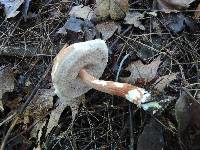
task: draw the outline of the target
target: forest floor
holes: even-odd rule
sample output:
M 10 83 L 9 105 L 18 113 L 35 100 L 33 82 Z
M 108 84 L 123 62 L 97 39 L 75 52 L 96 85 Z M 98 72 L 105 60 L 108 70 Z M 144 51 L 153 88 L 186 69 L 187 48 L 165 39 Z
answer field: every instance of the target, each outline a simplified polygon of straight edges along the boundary
M 0 132 L 1 150 L 49 149 L 86 150 L 92 149 L 96 150 L 100 149 L 163 150 L 200 150 L 200 130 L 200 68 L 200 2 L 196 0 L 177 0 L 176 4 L 162 0 L 116 0 L 98 1 L 98 5 L 92 0 L 65 0 L 61 1 L 53 0 L 34 1 L 24 0 L 22 4 L 17 0 L 11 2 L 13 11 L 9 10 L 5 11 L 5 1 L 0 0 L 0 33 Z M 158 102 L 161 107 L 146 110 L 128 101 L 124 98 L 103 93 L 93 89 L 87 92 L 82 98 L 85 102 L 80 104 L 74 119 L 69 105 L 61 111 L 55 111 L 59 98 L 54 93 L 51 75 L 53 60 L 64 45 L 87 41 L 100 38 L 105 41 L 109 49 L 109 60 L 101 79 L 111 81 L 126 82 L 143 88 L 151 93 L 151 102 Z M 110 9 L 107 13 L 105 8 Z M 54 121 L 52 117 L 57 117 Z

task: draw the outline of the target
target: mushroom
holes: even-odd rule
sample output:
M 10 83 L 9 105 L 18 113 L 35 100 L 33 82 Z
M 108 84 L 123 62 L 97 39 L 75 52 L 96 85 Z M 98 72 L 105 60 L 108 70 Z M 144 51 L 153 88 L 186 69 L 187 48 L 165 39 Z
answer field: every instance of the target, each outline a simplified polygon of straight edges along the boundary
M 99 91 L 114 95 L 120 96 L 125 98 L 131 102 L 138 105 L 145 102 L 150 99 L 150 94 L 145 89 L 125 83 L 121 83 L 117 82 L 100 80 L 99 79 L 103 73 L 108 61 L 108 49 L 106 44 L 103 40 L 98 39 L 94 40 L 83 42 L 73 44 L 69 46 L 64 46 L 61 50 L 57 55 L 54 61 L 52 72 L 52 80 L 55 90 L 55 92 L 59 98 L 64 98 L 69 97 L 73 99 L 80 96 L 85 93 L 89 90 L 93 88 Z

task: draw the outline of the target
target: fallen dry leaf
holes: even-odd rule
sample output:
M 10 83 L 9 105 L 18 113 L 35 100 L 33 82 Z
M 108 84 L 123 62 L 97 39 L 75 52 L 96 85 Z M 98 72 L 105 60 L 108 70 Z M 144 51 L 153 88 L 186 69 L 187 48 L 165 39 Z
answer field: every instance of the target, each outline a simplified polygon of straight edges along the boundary
M 108 22 L 104 22 L 96 25 L 97 30 L 101 33 L 104 40 L 108 40 L 114 33 L 119 27 L 119 25 L 112 21 L 106 21 Z
M 46 136 L 50 133 L 53 128 L 54 127 L 58 125 L 59 120 L 62 113 L 66 107 L 66 105 L 63 105 L 61 102 L 55 109 L 51 111 L 50 117 L 49 120 L 47 127 Z
M 155 83 L 154 89 L 158 90 L 158 91 L 162 92 L 167 85 L 172 81 L 176 79 L 176 75 L 177 77 L 178 73 L 171 73 L 171 74 L 159 77 L 155 82 L 154 85 Z
M 125 17 L 126 13 L 127 12 L 129 7 L 128 2 L 128 0 L 96 0 L 95 11 L 95 15 L 96 13 L 97 18 L 104 19 L 110 16 L 113 20 L 117 20 L 122 19 Z
M 135 25 L 133 26 L 142 30 L 145 30 L 145 28 L 142 24 L 140 20 L 144 18 L 144 14 L 142 14 L 138 12 L 128 12 L 126 15 L 125 19 L 123 20 L 125 20 L 125 24 L 128 24 Z
M 47 114 L 48 110 L 52 108 L 53 106 L 53 96 L 55 95 L 54 93 L 54 89 L 39 89 L 33 98 L 30 104 L 27 108 L 25 112 L 26 115 L 29 114 L 29 117 L 34 119 L 35 121 L 40 120 L 40 119 L 45 117 L 45 114 Z M 30 112 L 31 113 L 26 113 L 26 112 Z
M 33 150 L 41 150 L 41 148 L 40 144 L 43 133 L 43 128 L 45 127 L 46 123 L 41 121 L 37 123 L 34 127 L 31 132 L 31 136 L 29 137 L 33 137 L 37 139 L 37 143 L 38 143 L 37 147 L 34 147 Z
M 40 134 L 41 131 L 42 133 L 42 127 L 43 129 L 46 119 L 47 118 L 45 118 L 48 113 L 49 109 L 51 109 L 53 106 L 53 96 L 55 95 L 54 93 L 54 89 L 39 89 L 33 98 L 31 103 L 30 104 L 27 108 L 25 112 L 24 111 L 23 122 L 26 126 L 27 125 L 31 123 L 30 120 L 34 120 L 34 123 L 38 122 L 37 123 L 32 129 L 31 133 L 31 137 L 37 138 L 38 136 L 38 130 Z
M 24 114 L 23 122 L 25 125 L 30 123 L 29 120 L 34 120 L 34 122 L 38 122 L 37 125 L 34 126 L 31 133 L 31 137 L 36 137 L 40 136 L 36 133 L 44 134 L 42 133 L 41 133 L 45 123 L 47 120 L 45 117 L 45 115 L 47 115 L 49 110 L 53 108 L 53 102 L 54 90 L 53 88 L 51 89 L 39 89 L 35 96 L 34 97 L 31 103 L 27 108 Z M 72 124 L 74 121 L 76 113 L 77 114 L 79 106 L 81 102 L 85 102 L 85 98 L 84 95 L 80 96 L 80 97 L 72 99 L 66 98 L 61 100 L 60 98 L 57 102 L 58 106 L 53 110 L 51 112 L 49 120 L 47 126 L 47 130 L 45 134 L 46 135 L 48 135 L 54 127 L 58 125 L 58 122 L 63 111 L 67 106 L 70 106 L 72 111 Z
M 70 16 L 73 16 L 79 18 L 86 19 L 90 20 L 92 17 L 94 13 L 94 11 L 88 6 L 78 5 L 80 6 L 76 6 L 72 7 L 71 11 L 69 13 Z
M 24 113 L 23 118 L 19 121 L 22 122 L 23 122 L 25 126 L 31 123 L 30 120 L 34 120 L 36 122 L 38 121 L 37 127 L 36 125 L 33 129 L 34 130 L 38 130 L 34 128 L 37 128 L 41 125 L 39 124 L 43 124 L 44 120 L 43 120 L 47 114 L 49 109 L 51 109 L 53 107 L 53 103 L 54 89 L 39 89 L 35 95 L 34 96 L 31 102 L 26 109 Z
M 0 3 L 4 5 L 4 9 L 6 14 L 6 18 L 16 17 L 15 16 L 21 11 L 17 11 L 17 10 L 21 5 L 24 1 L 25 0 L 0 0 Z
M 59 105 L 53 110 L 52 110 L 50 115 L 49 122 L 48 122 L 46 135 L 48 135 L 51 131 L 53 128 L 53 127 L 57 126 L 61 115 L 64 110 L 67 106 L 70 106 L 72 111 L 72 124 L 73 124 L 76 114 L 77 114 L 80 103 L 85 101 L 85 96 L 83 95 L 77 98 L 71 99 L 68 99 L 70 98 L 64 100 L 60 100 L 60 98 L 57 103 Z
M 137 82 L 142 80 L 143 81 L 146 83 L 149 82 L 154 79 L 157 73 L 158 68 L 161 62 L 160 59 L 160 57 L 157 57 L 156 59 L 149 64 L 145 65 L 139 60 L 140 61 L 136 61 L 130 64 L 125 70 L 130 71 L 131 73 L 131 75 L 129 77 L 121 78 L 123 81 L 133 84 L 137 83 Z
M 179 132 L 183 132 L 182 133 L 190 126 L 190 127 L 194 127 L 200 129 L 200 105 L 199 101 L 198 101 L 191 95 L 187 89 L 185 89 L 181 94 L 175 105 L 175 110 L 176 118 L 178 122 L 178 126 Z
M 0 110 L 3 110 L 2 99 L 2 97 L 4 93 L 13 91 L 14 87 L 14 75 L 12 70 L 9 66 L 5 67 L 6 66 L 1 66 L 0 69 L 0 86 L 1 84 L 0 89 Z
M 63 27 L 59 28 L 60 29 L 56 32 L 62 34 L 66 34 L 68 30 L 69 31 L 72 31 L 78 33 L 79 32 L 83 32 L 82 29 L 82 25 L 84 21 L 80 19 L 78 19 L 74 17 L 70 17 L 64 25 Z
M 164 149 L 164 144 L 165 144 L 164 142 L 163 129 L 161 124 L 156 121 L 152 119 L 151 119 L 149 124 L 146 124 L 143 131 L 140 135 L 138 139 L 137 150 L 160 150 Z
M 187 17 L 182 13 L 173 13 L 165 15 L 164 14 L 162 21 L 162 22 L 167 28 L 167 29 L 173 33 L 179 33 L 183 31 L 184 29 L 188 29 L 192 32 L 194 32 L 199 29 L 198 28 L 197 25 L 195 25 L 194 21 L 193 21 Z
M 194 17 L 195 19 L 199 19 L 200 17 L 200 2 L 198 6 L 196 9 L 195 14 L 194 12 Z
M 90 40 L 94 39 L 95 35 L 96 37 L 97 31 L 93 23 L 87 19 L 85 20 L 79 19 L 73 16 L 71 16 L 66 22 L 63 27 L 59 28 L 59 31 L 58 29 L 57 33 L 66 35 L 65 34 L 69 33 L 73 34 L 74 38 L 75 41 L 79 39 L 77 38 L 84 36 L 85 40 Z M 81 34 L 76 34 L 76 33 L 80 33 Z
M 180 10 L 186 8 L 188 8 L 192 2 L 196 1 L 194 0 L 157 0 L 158 8 L 168 13 L 175 10 Z

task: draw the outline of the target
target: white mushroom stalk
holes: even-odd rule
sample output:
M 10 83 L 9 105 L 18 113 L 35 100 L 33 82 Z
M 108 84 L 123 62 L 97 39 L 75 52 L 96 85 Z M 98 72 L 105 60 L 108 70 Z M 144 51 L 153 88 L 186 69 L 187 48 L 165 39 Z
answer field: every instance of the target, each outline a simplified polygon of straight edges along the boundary
M 113 95 L 120 96 L 125 98 L 131 102 L 135 104 L 140 104 L 147 101 L 150 97 L 150 94 L 142 88 L 137 87 L 130 84 L 125 83 L 121 83 L 117 82 L 100 80 L 97 79 L 93 76 L 88 73 L 85 69 L 81 69 L 79 73 L 79 76 L 83 82 L 94 89 L 98 90 L 99 91 L 107 93 Z
M 52 72 L 52 79 L 55 91 L 59 98 L 63 99 L 67 97 L 75 98 L 80 96 L 85 93 L 92 88 L 102 92 L 123 97 L 135 104 L 140 104 L 148 101 L 151 95 L 145 89 L 134 86 L 130 84 L 117 82 L 100 80 L 98 79 L 103 73 L 108 61 L 108 49 L 106 44 L 103 40 L 97 39 L 98 40 L 93 40 L 85 42 L 76 43 L 69 46 L 70 47 L 65 47 L 59 52 L 54 61 Z

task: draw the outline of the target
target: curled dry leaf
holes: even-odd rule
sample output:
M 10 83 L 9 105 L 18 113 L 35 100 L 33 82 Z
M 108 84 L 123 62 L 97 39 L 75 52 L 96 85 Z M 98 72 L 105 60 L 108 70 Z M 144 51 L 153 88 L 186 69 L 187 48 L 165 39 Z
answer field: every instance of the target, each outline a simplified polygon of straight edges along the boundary
M 158 91 L 162 92 L 167 85 L 169 85 L 170 82 L 176 79 L 176 78 L 178 74 L 179 73 L 173 73 L 171 74 L 159 77 L 156 81 L 155 84 L 154 89 L 158 90 Z
M 114 33 L 119 27 L 119 25 L 112 21 L 107 21 L 109 22 L 104 22 L 96 25 L 97 30 L 101 33 L 104 40 L 108 40 Z
M 126 15 L 125 19 L 123 20 L 125 20 L 125 24 L 128 24 L 135 25 L 133 26 L 142 30 L 145 30 L 145 28 L 142 24 L 140 20 L 144 18 L 144 14 L 142 14 L 138 12 L 128 12 Z
M 25 0 L 0 0 L 0 3 L 4 5 L 4 9 L 6 14 L 6 18 L 16 17 L 15 16 L 21 11 L 17 11 L 17 10 L 21 5 L 24 1 Z
M 157 73 L 158 68 L 161 62 L 160 57 L 157 57 L 156 59 L 149 64 L 146 65 L 141 62 L 140 60 L 138 61 L 136 61 L 130 64 L 125 70 L 132 72 L 130 73 L 132 74 L 128 77 L 124 78 L 125 77 L 121 78 L 121 79 L 126 82 L 134 84 L 138 82 L 139 81 L 144 81 L 145 83 L 149 82 L 154 79 Z
M 176 10 L 180 10 L 186 8 L 188 8 L 192 2 L 196 1 L 194 0 L 157 0 L 158 8 L 166 12 L 170 12 Z
M 2 99 L 2 97 L 4 93 L 13 91 L 14 87 L 14 75 L 12 69 L 8 66 L 9 67 L 1 66 L 0 69 L 0 86 L 1 84 L 0 89 L 0 110 L 3 110 Z
M 86 19 L 90 20 L 92 18 L 94 11 L 88 6 L 78 5 L 80 6 L 76 6 L 72 7 L 71 11 L 69 13 L 70 16 L 73 16 L 79 18 Z
M 125 17 L 126 13 L 127 12 L 129 7 L 128 2 L 128 0 L 96 0 L 95 11 L 95 15 L 96 13 L 97 18 L 104 19 L 110 16 L 113 20 L 117 20 L 122 19 Z

